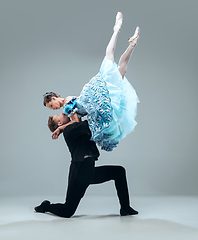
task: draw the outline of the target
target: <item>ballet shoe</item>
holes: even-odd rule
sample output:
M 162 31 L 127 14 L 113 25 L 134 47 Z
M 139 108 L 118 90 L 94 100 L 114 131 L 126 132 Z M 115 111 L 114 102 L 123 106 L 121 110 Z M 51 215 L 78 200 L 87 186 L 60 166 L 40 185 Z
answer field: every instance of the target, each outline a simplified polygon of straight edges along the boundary
M 126 210 L 124 209 L 120 209 L 120 215 L 122 216 L 133 215 L 137 215 L 138 213 L 138 211 L 134 210 L 134 209 L 130 207 Z
M 121 12 L 118 12 L 116 16 L 116 19 L 115 24 L 113 29 L 114 31 L 118 31 L 118 33 L 121 29 L 123 18 L 123 16 Z
M 138 27 L 137 26 L 134 34 L 131 38 L 130 37 L 128 41 L 130 45 L 130 46 L 135 47 L 138 41 L 139 37 L 140 28 Z
M 43 213 L 47 212 L 48 208 L 50 204 L 51 203 L 47 200 L 44 201 L 38 206 L 33 209 L 37 212 Z

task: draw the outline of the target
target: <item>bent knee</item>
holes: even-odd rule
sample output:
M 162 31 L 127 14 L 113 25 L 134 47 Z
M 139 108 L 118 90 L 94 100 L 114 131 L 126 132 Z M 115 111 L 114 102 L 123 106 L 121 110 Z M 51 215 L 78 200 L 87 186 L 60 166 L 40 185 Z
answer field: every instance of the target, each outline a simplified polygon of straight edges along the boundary
M 62 217 L 67 218 L 69 218 L 73 216 L 75 212 L 75 210 L 68 210 L 64 212 L 62 216 Z
M 126 171 L 124 167 L 122 166 L 116 166 L 117 173 L 120 175 L 125 175 L 126 173 Z
M 126 170 L 123 166 L 119 166 L 120 170 L 120 172 L 125 174 L 126 172 Z

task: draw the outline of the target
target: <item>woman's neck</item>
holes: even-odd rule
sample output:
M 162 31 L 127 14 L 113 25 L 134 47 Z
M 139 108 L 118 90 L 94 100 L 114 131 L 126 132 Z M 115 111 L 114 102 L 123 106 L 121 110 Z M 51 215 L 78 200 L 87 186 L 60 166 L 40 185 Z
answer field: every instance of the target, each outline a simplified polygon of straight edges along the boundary
M 62 108 L 65 102 L 65 99 L 61 98 L 60 97 L 60 102 L 59 100 L 60 103 L 60 105 Z

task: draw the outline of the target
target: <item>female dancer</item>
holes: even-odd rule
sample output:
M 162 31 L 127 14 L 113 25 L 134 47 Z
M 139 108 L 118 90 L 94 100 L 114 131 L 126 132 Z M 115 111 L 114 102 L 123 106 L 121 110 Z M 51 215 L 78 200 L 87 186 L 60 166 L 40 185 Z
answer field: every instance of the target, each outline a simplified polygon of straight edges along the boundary
M 87 119 L 92 135 L 92 140 L 96 142 L 103 150 L 112 151 L 114 147 L 116 147 L 120 140 L 123 138 L 133 130 L 137 124 L 135 120 L 137 104 L 139 101 L 134 89 L 125 77 L 127 66 L 132 52 L 138 41 L 139 35 L 139 27 L 137 27 L 135 33 L 129 40 L 129 46 L 121 57 L 118 66 L 114 61 L 114 51 L 118 34 L 121 28 L 123 18 L 122 13 L 118 12 L 116 18 L 113 34 L 106 49 L 106 55 L 102 63 L 99 73 L 90 80 L 83 88 L 79 97 L 72 97 L 70 96 L 64 99 L 55 93 L 51 92 L 44 93 L 44 105 L 50 109 L 56 110 L 62 107 L 64 108 L 64 114 L 67 114 L 72 120 L 70 124 L 75 121 L 79 121 L 79 115 L 82 116 L 87 115 Z M 61 129 L 59 126 L 56 131 L 53 131 L 52 138 L 57 139 Z M 50 121 L 54 120 L 49 117 Z

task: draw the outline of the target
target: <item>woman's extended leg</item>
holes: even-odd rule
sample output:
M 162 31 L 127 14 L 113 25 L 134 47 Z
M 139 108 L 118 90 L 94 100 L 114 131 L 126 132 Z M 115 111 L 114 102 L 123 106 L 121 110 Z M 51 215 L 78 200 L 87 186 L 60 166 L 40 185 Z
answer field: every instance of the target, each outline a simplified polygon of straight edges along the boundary
M 134 34 L 129 40 L 129 45 L 128 47 L 121 57 L 119 61 L 119 65 L 118 63 L 120 73 L 123 79 L 127 69 L 127 65 L 130 59 L 132 52 L 138 41 L 139 35 L 139 27 L 137 27 Z
M 118 35 L 119 32 L 121 28 L 122 24 L 123 17 L 121 12 L 118 12 L 116 16 L 116 20 L 115 25 L 113 31 L 114 29 L 114 32 L 112 36 L 106 49 L 106 57 L 111 60 L 114 61 L 114 52 L 115 48 Z

